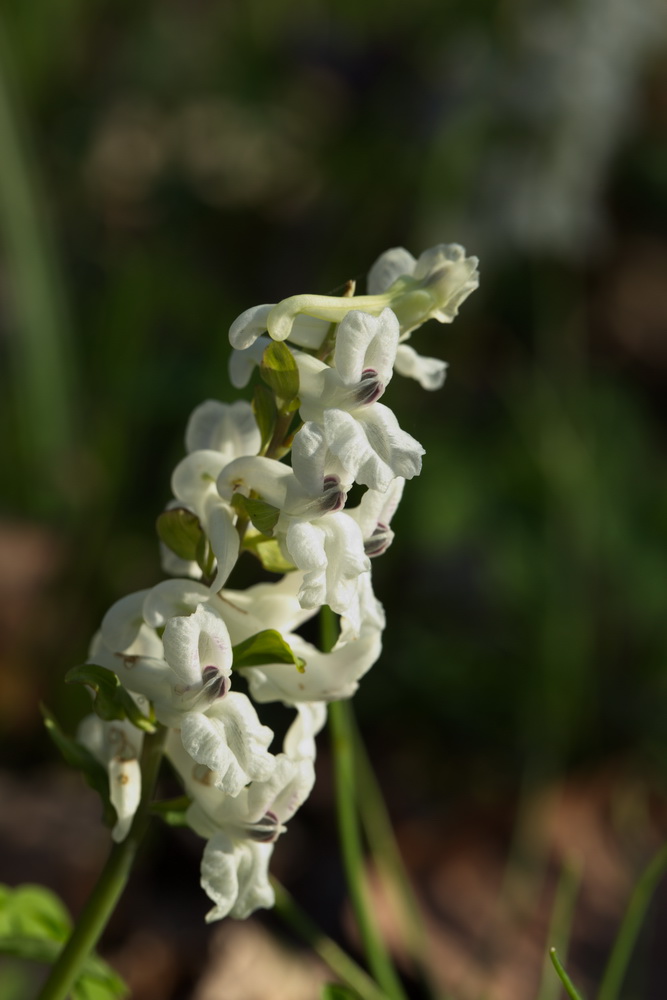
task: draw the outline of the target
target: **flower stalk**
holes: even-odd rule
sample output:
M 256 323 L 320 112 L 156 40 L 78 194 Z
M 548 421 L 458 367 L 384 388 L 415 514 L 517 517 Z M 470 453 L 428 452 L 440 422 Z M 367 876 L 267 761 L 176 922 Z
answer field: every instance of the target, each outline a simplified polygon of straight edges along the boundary
M 126 886 L 139 847 L 146 831 L 150 817 L 149 811 L 162 759 L 166 734 L 166 729 L 160 725 L 155 732 L 145 738 L 142 756 L 142 796 L 129 833 L 124 842 L 114 844 L 99 879 L 84 908 L 68 941 L 61 952 L 37 1000 L 65 1000 L 78 977 L 84 963 L 96 946 Z

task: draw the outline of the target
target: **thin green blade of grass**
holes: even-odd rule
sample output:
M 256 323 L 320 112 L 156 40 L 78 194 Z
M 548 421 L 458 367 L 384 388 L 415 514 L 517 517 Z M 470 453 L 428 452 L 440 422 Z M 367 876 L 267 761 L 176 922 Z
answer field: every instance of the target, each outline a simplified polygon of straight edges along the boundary
M 19 443 L 19 459 L 31 480 L 38 474 L 43 485 L 46 476 L 56 489 L 63 459 L 71 449 L 75 423 L 72 410 L 76 377 L 64 291 L 46 215 L 43 207 L 37 173 L 15 86 L 10 43 L 0 20 L 0 213 L 0 240 L 11 283 L 14 331 L 10 339 L 13 382 L 10 392 L 16 415 Z M 27 491 L 28 504 L 42 509 L 53 500 L 55 489 Z

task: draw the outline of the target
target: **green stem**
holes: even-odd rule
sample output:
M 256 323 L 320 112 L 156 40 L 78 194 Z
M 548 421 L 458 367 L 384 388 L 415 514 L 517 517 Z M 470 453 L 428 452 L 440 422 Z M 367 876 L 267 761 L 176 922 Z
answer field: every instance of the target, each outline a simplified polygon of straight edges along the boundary
M 142 797 L 129 834 L 122 843 L 114 844 L 100 877 L 67 943 L 60 954 L 37 1000 L 65 1000 L 79 975 L 83 964 L 95 947 L 115 908 L 128 880 L 133 862 L 149 821 L 149 809 L 160 766 L 167 729 L 159 727 L 157 731 L 145 738 L 142 756 Z
M 427 935 L 419 904 L 404 865 L 383 796 L 352 712 L 350 712 L 350 722 L 354 740 L 354 751 L 357 767 L 357 802 L 360 815 L 374 858 L 380 871 L 397 897 L 398 909 L 401 918 L 403 939 L 419 974 L 423 985 L 430 996 L 439 997 L 440 991 L 430 972 L 427 957 Z
M 285 888 L 277 880 L 271 879 L 276 898 L 275 909 L 285 922 L 292 927 L 319 956 L 339 979 L 357 993 L 364 1000 L 386 1000 L 386 996 L 364 970 L 331 939 L 322 932 L 319 928 L 298 905 Z
M 329 705 L 329 717 L 334 763 L 338 827 L 348 889 L 367 960 L 372 973 L 380 986 L 392 1000 L 405 1000 L 405 994 L 384 942 L 377 927 L 367 893 L 362 845 L 356 809 L 354 743 L 347 702 L 338 701 Z
M 665 844 L 654 857 L 642 874 L 632 894 L 606 968 L 598 995 L 598 1000 L 616 1000 L 620 991 L 632 951 L 652 897 L 659 882 L 667 869 L 667 844 Z
M 577 990 L 568 975 L 559 959 L 555 947 L 549 949 L 549 956 L 563 986 L 571 1000 L 583 1000 L 582 996 Z
M 573 859 L 566 859 L 563 863 L 555 894 L 550 923 L 548 940 L 555 942 L 554 955 L 557 950 L 566 957 L 569 944 L 577 897 L 580 889 L 582 873 L 581 866 Z M 553 975 L 548 958 L 545 956 L 541 983 L 537 1000 L 556 1000 L 558 993 L 558 984 Z

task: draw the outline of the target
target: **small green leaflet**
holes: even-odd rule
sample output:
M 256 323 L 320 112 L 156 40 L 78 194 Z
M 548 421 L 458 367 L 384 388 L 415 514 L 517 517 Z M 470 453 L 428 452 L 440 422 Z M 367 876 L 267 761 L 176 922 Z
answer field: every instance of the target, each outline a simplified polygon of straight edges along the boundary
M 258 558 L 265 569 L 271 572 L 283 574 L 292 571 L 296 568 L 283 554 L 277 539 L 269 537 L 257 531 L 248 531 L 244 538 L 244 547 Z
M 271 535 L 280 515 L 280 509 L 261 500 L 245 497 L 237 492 L 232 498 L 232 505 L 240 515 L 247 517 L 252 523 L 255 528 L 263 534 Z
M 263 380 L 275 394 L 280 403 L 278 408 L 285 412 L 292 412 L 296 407 L 288 405 L 298 397 L 299 387 L 299 373 L 294 357 L 285 343 L 273 341 L 264 352 L 260 366 L 260 375 Z
M 179 557 L 188 561 L 196 561 L 198 548 L 204 535 L 199 519 L 193 512 L 181 507 L 176 507 L 164 511 L 157 519 L 156 524 L 157 533 L 161 541 L 173 552 Z
M 264 453 L 271 442 L 278 414 L 274 394 L 264 385 L 259 384 L 255 386 L 252 406 L 261 436 L 261 443 L 260 454 Z
M 107 771 L 100 762 L 95 759 L 89 750 L 67 735 L 62 731 L 54 717 L 45 706 L 41 706 L 47 732 L 66 762 L 75 769 L 81 771 L 88 785 L 101 796 L 103 808 L 103 822 L 109 827 L 113 827 L 117 819 L 115 810 L 109 799 L 109 784 Z
M 24 885 L 13 889 L 0 884 L 0 953 L 23 959 L 49 964 L 55 961 L 72 928 L 72 921 L 65 907 L 56 895 L 40 885 Z M 78 978 L 71 991 L 71 1000 L 116 1000 L 127 995 L 128 989 L 122 979 L 100 958 L 93 954 L 85 960 Z
M 138 728 L 149 733 L 155 732 L 155 724 L 143 714 L 130 694 L 122 685 L 115 673 L 107 668 L 92 664 L 84 664 L 68 671 L 65 678 L 67 682 L 85 684 L 94 689 L 93 708 L 99 717 L 106 721 L 127 719 Z
M 257 633 L 238 645 L 233 647 L 233 667 L 236 669 L 274 663 L 287 663 L 294 664 L 299 672 L 303 673 L 305 668 L 305 662 L 295 654 L 277 630 L 268 629 Z

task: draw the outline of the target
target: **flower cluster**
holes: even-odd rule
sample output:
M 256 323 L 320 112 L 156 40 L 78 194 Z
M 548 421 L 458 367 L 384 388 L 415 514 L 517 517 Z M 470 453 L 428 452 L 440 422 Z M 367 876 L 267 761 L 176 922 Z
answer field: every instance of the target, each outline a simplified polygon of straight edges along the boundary
M 442 245 L 415 257 L 399 247 L 382 255 L 370 271 L 368 295 L 333 297 L 301 295 L 246 311 L 231 325 L 231 379 L 240 388 L 260 370 L 252 403 L 206 401 L 191 415 L 186 432 L 186 455 L 172 474 L 173 499 L 158 520 L 166 580 L 117 602 L 105 615 L 80 679 L 101 688 L 111 679 L 125 699 L 83 721 L 77 739 L 107 771 L 116 842 L 126 838 L 142 796 L 140 763 L 145 730 L 166 728 L 165 751 L 185 790 L 184 821 L 205 839 L 201 883 L 214 905 L 207 918 L 242 917 L 273 902 L 267 869 L 275 841 L 311 790 L 314 781 L 315 737 L 325 722 L 327 702 L 350 697 L 380 655 L 384 615 L 371 583 L 371 559 L 383 553 L 393 541 L 391 522 L 406 481 L 420 473 L 423 447 L 401 428 L 392 410 L 381 401 L 395 370 L 434 390 L 442 384 L 446 365 L 438 359 L 420 357 L 406 340 L 428 318 L 451 323 L 462 301 L 477 287 L 477 262 L 456 245 Z M 340 617 L 338 638 L 332 649 L 323 652 L 299 631 L 325 604 Z M 241 591 L 228 588 L 229 576 L 243 552 L 251 553 L 273 577 Z M 281 702 L 295 713 L 278 751 L 274 732 L 261 721 L 256 707 L 266 702 Z M 366 488 L 357 506 L 347 507 L 348 493 L 355 482 Z

